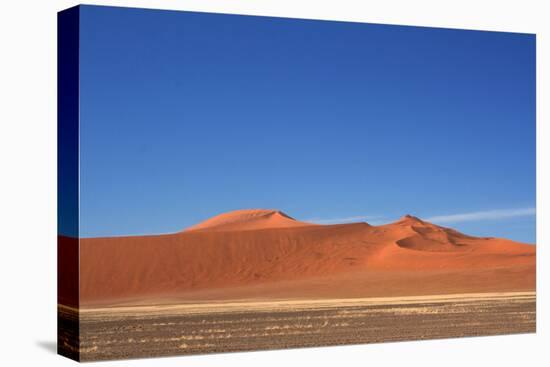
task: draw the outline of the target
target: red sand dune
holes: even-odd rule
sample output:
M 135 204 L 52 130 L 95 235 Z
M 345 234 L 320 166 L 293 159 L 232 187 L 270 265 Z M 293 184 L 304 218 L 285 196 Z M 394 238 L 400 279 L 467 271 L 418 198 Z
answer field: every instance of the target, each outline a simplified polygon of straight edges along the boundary
M 167 235 L 80 239 L 80 307 L 123 304 L 157 304 L 195 301 L 241 299 L 334 298 L 418 295 L 535 290 L 535 246 L 514 242 L 506 239 L 473 237 L 408 216 L 390 224 L 375 227 L 365 223 L 330 225 L 317 225 L 296 221 L 279 210 L 240 210 L 215 217 L 181 232 Z
M 314 224 L 297 221 L 278 210 L 252 209 L 248 210 L 238 210 L 218 215 L 185 230 L 184 232 L 200 230 L 218 231 L 239 230 L 251 230 L 273 228 L 297 227 L 310 225 Z

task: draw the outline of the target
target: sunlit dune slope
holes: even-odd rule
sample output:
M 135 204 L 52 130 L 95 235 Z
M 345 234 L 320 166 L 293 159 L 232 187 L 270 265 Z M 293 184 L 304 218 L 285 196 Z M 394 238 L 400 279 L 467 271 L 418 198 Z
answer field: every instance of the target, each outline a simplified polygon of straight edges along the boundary
M 363 223 L 332 225 L 317 225 L 299 222 L 277 210 L 242 210 L 217 216 L 182 232 L 168 235 L 80 239 L 80 306 L 128 304 L 155 304 L 207 300 L 224 300 L 244 298 L 327 298 L 414 295 L 535 290 L 535 246 L 502 239 L 473 237 L 408 216 L 388 225 L 373 226 Z
M 275 228 L 302 227 L 300 226 L 313 225 L 310 223 L 300 222 L 277 210 L 261 209 L 250 209 L 248 210 L 238 210 L 218 215 L 185 230 L 185 232 L 198 230 L 221 231 L 250 230 L 258 229 Z

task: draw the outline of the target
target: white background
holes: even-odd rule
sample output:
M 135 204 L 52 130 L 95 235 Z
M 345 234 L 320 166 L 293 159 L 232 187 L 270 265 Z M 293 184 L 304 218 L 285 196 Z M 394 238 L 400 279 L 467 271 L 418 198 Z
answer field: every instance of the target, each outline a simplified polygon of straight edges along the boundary
M 69 365 L 76 363 L 55 355 L 56 327 L 56 11 L 78 4 L 72 1 L 43 0 L 39 1 L 2 1 L 0 7 L 0 309 L 0 366 Z M 334 365 L 413 366 L 548 366 L 550 362 L 548 270 L 545 266 L 550 266 L 546 248 L 549 238 L 549 193 L 548 155 L 550 140 L 548 134 L 548 98 L 550 58 L 549 27 L 545 25 L 545 1 L 434 1 L 414 0 L 373 2 L 337 0 L 331 1 L 243 1 L 237 0 L 227 1 L 140 1 L 101 1 L 92 3 L 129 6 L 337 20 L 537 33 L 538 180 L 537 207 L 538 234 L 537 241 L 538 279 L 538 333 L 529 335 L 469 338 L 434 341 L 408 342 L 264 352 L 240 353 L 111 362 L 100 362 L 100 366 L 220 366 L 282 366 L 301 365 L 330 366 Z

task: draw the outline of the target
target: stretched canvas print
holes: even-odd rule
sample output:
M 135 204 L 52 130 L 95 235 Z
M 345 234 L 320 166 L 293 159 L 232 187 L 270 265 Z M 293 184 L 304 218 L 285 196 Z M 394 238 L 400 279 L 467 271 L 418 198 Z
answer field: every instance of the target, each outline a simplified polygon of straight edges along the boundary
M 95 6 L 78 6 L 59 13 L 58 240 L 58 353 L 82 361 L 189 354 L 536 332 L 535 262 L 535 34 L 526 34 Z

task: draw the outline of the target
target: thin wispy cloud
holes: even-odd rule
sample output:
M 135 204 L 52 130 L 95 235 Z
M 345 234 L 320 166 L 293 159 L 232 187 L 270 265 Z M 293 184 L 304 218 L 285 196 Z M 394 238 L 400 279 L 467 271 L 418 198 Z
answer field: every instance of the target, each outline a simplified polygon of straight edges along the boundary
M 525 208 L 503 209 L 480 211 L 443 215 L 433 216 L 421 219 L 438 224 L 491 220 L 496 220 L 520 217 L 532 216 L 536 215 L 536 209 L 533 207 L 529 207 Z M 304 221 L 320 224 L 337 224 L 359 222 L 368 222 L 373 225 L 378 225 L 388 223 L 388 217 L 377 215 L 359 215 L 357 216 L 327 218 L 313 218 L 307 219 Z
M 335 224 L 346 223 L 361 222 L 375 220 L 379 220 L 384 218 L 380 216 L 366 215 L 361 215 L 359 216 L 354 216 L 334 218 L 316 218 L 306 219 L 307 222 L 315 223 L 320 224 Z
M 528 216 L 534 216 L 536 213 L 536 209 L 532 206 L 527 208 L 505 209 L 481 211 L 446 215 L 434 216 L 426 219 L 427 221 L 437 223 L 454 223 L 472 221 L 491 220 L 495 220 Z

